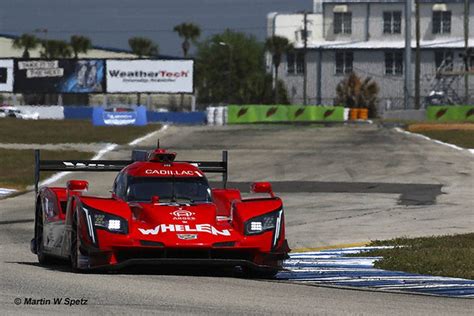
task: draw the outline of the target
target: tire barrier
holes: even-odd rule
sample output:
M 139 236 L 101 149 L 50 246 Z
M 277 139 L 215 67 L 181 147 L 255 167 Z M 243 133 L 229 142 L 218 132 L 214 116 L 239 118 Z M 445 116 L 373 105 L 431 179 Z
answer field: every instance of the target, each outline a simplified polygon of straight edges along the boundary
M 344 108 L 342 107 L 311 106 L 281 105 L 244 105 L 240 106 L 234 105 L 230 105 L 228 108 L 228 124 L 268 123 L 307 122 L 344 122 Z
M 217 107 L 208 107 L 206 110 L 207 125 L 215 125 L 219 126 L 227 124 L 227 122 L 228 108 L 224 106 L 221 106 Z
M 399 291 L 411 293 L 456 297 L 474 298 L 474 280 L 448 277 L 441 277 L 378 269 L 373 267 L 375 261 L 382 257 L 367 257 L 362 254 L 371 249 L 379 249 L 385 247 L 354 247 L 312 252 L 290 253 L 290 259 L 284 261 L 285 270 L 278 273 L 275 278 L 292 282 L 319 285 L 325 285 L 360 288 L 389 291 Z M 361 253 L 361 256 L 351 257 L 344 256 L 349 254 L 353 255 Z
M 446 122 L 459 121 L 470 122 L 474 122 L 474 105 L 458 105 L 454 106 L 452 105 L 450 106 L 431 106 L 427 107 L 426 112 L 427 119 L 433 121 Z

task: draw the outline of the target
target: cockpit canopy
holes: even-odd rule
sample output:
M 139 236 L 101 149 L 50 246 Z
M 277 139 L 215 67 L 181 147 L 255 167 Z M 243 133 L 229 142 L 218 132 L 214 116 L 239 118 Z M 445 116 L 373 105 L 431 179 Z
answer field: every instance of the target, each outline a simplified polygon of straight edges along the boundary
M 136 177 L 125 174 L 120 174 L 117 178 L 114 185 L 114 191 L 117 196 L 129 202 L 150 202 L 154 196 L 158 196 L 161 202 L 194 203 L 211 202 L 211 190 L 205 177 Z

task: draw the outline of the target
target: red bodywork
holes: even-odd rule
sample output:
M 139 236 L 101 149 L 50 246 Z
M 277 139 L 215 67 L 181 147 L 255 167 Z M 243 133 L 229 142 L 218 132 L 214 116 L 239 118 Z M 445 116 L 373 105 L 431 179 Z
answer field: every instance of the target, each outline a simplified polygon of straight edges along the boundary
M 112 196 L 105 198 L 84 195 L 88 183 L 77 180 L 68 182 L 68 186 L 64 188 L 54 187 L 43 187 L 38 191 L 36 213 L 36 233 L 32 243 L 32 251 L 37 253 L 40 248 L 42 255 L 69 258 L 75 261 L 76 269 L 115 268 L 138 264 L 181 264 L 241 266 L 259 270 L 278 271 L 289 250 L 285 237 L 285 228 L 282 201 L 273 194 L 270 183 L 257 183 L 253 185 L 253 192 L 260 193 L 259 197 L 243 199 L 239 191 L 234 189 L 212 189 L 211 199 L 205 203 L 181 202 L 162 202 L 159 196 L 154 196 L 148 201 L 128 201 L 120 195 L 120 179 L 127 177 L 140 178 L 196 178 L 205 179 L 205 173 L 191 163 L 173 161 L 176 154 L 156 149 L 149 156 L 147 161 L 134 162 L 122 169 L 116 179 Z M 103 226 L 120 227 L 121 231 L 113 231 Z M 258 232 L 268 222 L 269 228 Z M 73 254 L 77 248 L 77 259 Z M 262 198 L 260 194 L 269 194 Z M 258 230 L 249 232 L 250 228 Z

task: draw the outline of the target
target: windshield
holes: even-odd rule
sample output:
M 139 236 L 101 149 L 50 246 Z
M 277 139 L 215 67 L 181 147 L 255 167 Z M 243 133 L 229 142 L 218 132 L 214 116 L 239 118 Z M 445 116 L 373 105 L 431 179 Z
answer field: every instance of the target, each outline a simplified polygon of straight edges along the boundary
M 204 178 L 184 178 L 174 177 L 174 178 L 132 177 L 129 181 L 126 193 L 126 201 L 151 201 L 153 196 L 158 196 L 161 202 L 182 202 L 186 203 L 203 202 L 211 202 L 210 188 L 206 179 Z

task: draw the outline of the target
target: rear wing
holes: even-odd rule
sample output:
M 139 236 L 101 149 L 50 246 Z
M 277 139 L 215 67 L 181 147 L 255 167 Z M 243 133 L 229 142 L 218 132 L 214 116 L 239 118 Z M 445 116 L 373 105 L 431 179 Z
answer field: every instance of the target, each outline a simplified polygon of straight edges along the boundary
M 35 185 L 35 191 L 37 194 L 41 171 L 49 171 L 90 172 L 118 172 L 130 164 L 137 161 L 146 161 L 148 151 L 140 150 L 134 150 L 132 153 L 132 160 L 41 160 L 40 150 L 36 149 L 34 152 L 35 158 L 35 173 L 34 177 Z M 226 188 L 228 179 L 228 151 L 222 151 L 222 161 L 183 161 L 194 165 L 205 173 L 222 173 L 222 180 L 224 188 Z

